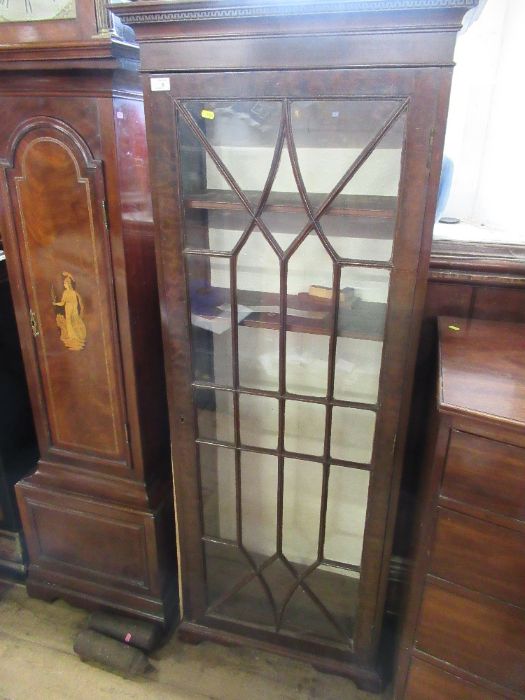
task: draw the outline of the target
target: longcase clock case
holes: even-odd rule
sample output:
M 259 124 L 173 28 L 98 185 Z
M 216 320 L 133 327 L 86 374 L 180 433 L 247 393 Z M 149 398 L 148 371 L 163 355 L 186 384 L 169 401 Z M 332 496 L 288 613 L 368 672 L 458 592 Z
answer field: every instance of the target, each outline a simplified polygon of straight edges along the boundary
M 140 84 L 130 62 L 134 47 L 113 47 L 109 41 L 98 45 L 99 61 L 86 65 L 90 70 L 73 71 L 57 50 L 56 63 L 42 63 L 40 72 L 23 71 L 23 65 L 10 63 L 7 48 L 2 54 L 0 150 L 1 220 L 8 268 L 40 452 L 36 473 L 18 483 L 17 493 L 30 559 L 27 585 L 30 594 L 51 598 L 62 597 L 82 605 L 110 607 L 166 623 L 175 608 L 174 549 L 165 535 L 173 531 L 167 423 L 143 107 Z
M 116 10 L 136 31 L 146 72 L 145 91 L 171 416 L 182 614 L 180 633 L 184 638 L 253 644 L 307 660 L 321 668 L 349 675 L 363 686 L 377 690 L 382 685 L 377 663 L 408 404 L 435 205 L 455 35 L 467 2 L 441 2 L 442 10 L 423 10 L 424 2 L 258 3 L 136 4 Z

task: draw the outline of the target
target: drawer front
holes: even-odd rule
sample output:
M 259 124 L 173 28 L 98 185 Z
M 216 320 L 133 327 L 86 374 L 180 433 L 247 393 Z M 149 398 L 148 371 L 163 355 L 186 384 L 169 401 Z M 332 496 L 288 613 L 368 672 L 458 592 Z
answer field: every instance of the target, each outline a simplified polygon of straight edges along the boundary
M 452 430 L 442 487 L 442 495 L 471 505 L 525 521 L 525 449 L 473 435 Z
M 430 567 L 431 572 L 439 577 L 496 597 L 508 602 L 525 607 L 525 535 L 510 529 L 482 521 L 472 517 L 440 509 L 438 516 L 436 532 Z
M 525 611 L 490 599 L 449 590 L 429 580 L 425 589 L 418 628 L 416 644 L 419 649 L 478 676 L 521 692 L 525 692 Z
M 411 700 L 503 700 L 505 696 L 498 694 L 474 684 L 465 681 L 432 665 L 417 659 L 413 659 L 410 669 L 404 699 Z

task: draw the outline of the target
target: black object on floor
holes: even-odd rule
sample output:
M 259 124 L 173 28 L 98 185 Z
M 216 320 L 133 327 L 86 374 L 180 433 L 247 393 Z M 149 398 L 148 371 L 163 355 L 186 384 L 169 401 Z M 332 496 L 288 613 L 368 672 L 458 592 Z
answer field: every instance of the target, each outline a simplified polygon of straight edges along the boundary
M 96 631 L 120 641 L 148 652 L 152 651 L 159 645 L 162 635 L 162 629 L 159 625 L 144 620 L 140 620 L 121 615 L 99 611 L 92 614 L 88 621 L 88 628 Z
M 152 668 L 145 654 L 138 649 L 101 634 L 92 630 L 83 630 L 78 635 L 74 644 L 74 652 L 78 654 L 82 661 L 94 662 L 102 665 L 127 677 L 139 675 Z

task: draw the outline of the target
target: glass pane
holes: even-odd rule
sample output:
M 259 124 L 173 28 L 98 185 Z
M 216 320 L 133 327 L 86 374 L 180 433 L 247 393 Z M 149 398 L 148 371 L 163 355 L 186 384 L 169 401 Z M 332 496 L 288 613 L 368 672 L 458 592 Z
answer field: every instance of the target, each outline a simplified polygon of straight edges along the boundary
M 381 366 L 383 339 L 390 278 L 389 270 L 361 267 L 343 267 L 341 274 L 341 286 L 342 294 L 339 312 L 338 338 L 336 356 L 334 395 L 336 399 L 375 404 L 377 400 Z
M 328 357 L 331 305 L 323 296 L 330 295 L 333 282 L 333 263 L 316 233 L 310 233 L 290 258 L 288 268 L 287 326 L 286 379 L 287 392 L 307 395 L 326 396 L 328 370 Z
M 278 610 L 283 606 L 290 591 L 295 586 L 296 580 L 293 574 L 282 559 L 277 559 L 265 569 L 263 575 L 265 580 L 270 588 Z
M 226 601 L 213 610 L 213 613 L 230 619 L 244 622 L 266 627 L 274 628 L 275 622 L 275 618 L 270 601 L 261 581 L 255 574 L 252 579 L 236 592 Z
M 322 464 L 302 460 L 286 459 L 284 463 L 283 534 L 283 552 L 288 559 L 295 564 L 309 565 L 317 560 L 319 533 L 323 468 Z
M 261 318 L 263 313 L 268 316 L 267 312 L 250 315 L 244 324 L 240 325 L 238 330 L 240 386 L 244 388 L 252 388 L 273 391 L 277 391 L 279 383 L 279 360 L 278 331 L 274 327 L 266 328 L 253 325 Z M 271 323 L 278 324 L 277 314 Z
M 331 454 L 332 458 L 367 464 L 371 463 L 376 417 L 375 412 L 351 408 L 334 406 L 332 415 L 331 448 Z
M 374 147 L 320 219 L 321 227 L 340 258 L 348 259 L 388 261 L 391 257 L 396 215 L 398 190 L 400 178 L 406 114 L 402 113 Z M 315 213 L 326 198 L 322 195 L 329 194 L 380 131 L 399 106 L 398 101 L 361 101 L 357 100 L 335 101 L 295 102 L 291 114 L 301 174 Z
M 316 233 L 310 233 L 289 259 L 288 270 L 288 276 L 287 327 L 289 331 L 317 334 L 329 334 L 331 327 L 331 307 L 330 299 L 332 295 L 333 275 L 333 261 Z
M 341 301 L 339 311 L 339 322 L 338 335 L 354 337 L 372 340 L 382 340 L 384 331 L 390 274 L 389 270 L 361 267 L 343 267 L 341 274 Z
M 220 258 L 211 258 L 200 255 L 186 255 L 190 304 L 193 372 L 195 380 L 211 382 L 220 385 L 232 386 L 232 355 L 231 332 L 231 315 L 229 301 L 229 260 Z
M 280 248 L 284 253 L 288 249 L 302 229 L 307 220 L 307 216 L 304 209 L 304 218 L 299 206 L 281 206 L 273 205 L 264 209 L 263 218 L 264 223 Z
M 319 456 L 323 454 L 324 447 L 325 427 L 326 409 L 324 405 L 299 401 L 288 401 L 285 405 L 285 451 L 294 452 Z
M 379 141 L 365 161 L 341 192 L 340 199 L 334 202 L 334 206 L 351 203 L 353 207 L 366 209 L 370 215 L 378 217 L 381 213 L 386 217 L 388 212 L 390 216 L 394 213 L 396 208 L 402 161 L 402 151 L 405 127 L 406 113 L 403 113 L 396 121 L 383 138 Z M 346 195 L 351 196 L 349 200 L 345 200 Z
M 287 337 L 286 360 L 286 379 L 287 391 L 292 394 L 307 395 L 319 397 L 326 396 L 328 372 L 328 361 L 329 339 L 328 335 L 318 335 L 288 332 Z
M 332 465 L 330 469 L 324 554 L 325 559 L 360 566 L 362 551 L 368 495 L 369 477 L 368 471 Z
M 215 153 L 234 178 L 238 186 L 253 206 L 257 206 L 270 171 L 280 125 L 282 108 L 280 102 L 266 101 L 192 101 L 185 103 L 197 125 L 213 148 Z M 207 189 L 212 195 L 216 191 L 224 190 L 223 177 L 216 178 L 216 170 L 210 168 L 209 155 L 206 159 L 207 181 Z
M 199 455 L 202 505 L 204 533 L 205 535 L 226 540 L 236 540 L 235 464 L 235 454 L 233 450 L 207 445 L 199 445 L 198 450 Z
M 330 193 L 343 176 L 399 105 L 399 101 L 389 100 L 316 100 L 314 101 L 295 101 L 292 106 L 292 126 L 301 174 L 307 191 L 311 197 L 312 204 L 319 204 L 323 198 L 315 197 L 315 193 Z M 390 140 L 384 139 L 384 145 L 390 146 Z M 393 150 L 400 148 L 395 140 Z M 366 194 L 373 194 L 370 188 Z M 374 194 L 383 194 L 379 191 Z
M 375 404 L 378 399 L 378 391 L 381 366 L 383 342 L 340 337 L 337 344 L 334 394 L 337 399 L 371 404 Z
M 242 553 L 239 549 L 221 544 L 206 542 L 204 544 L 207 584 L 208 596 L 208 603 L 212 605 L 217 602 L 219 598 L 231 591 L 234 586 L 236 581 L 242 578 L 250 572 L 250 567 L 248 562 Z
M 306 224 L 310 220 L 298 190 L 291 163 L 288 147 L 284 144 L 278 168 L 269 197 L 263 210 L 262 217 L 266 225 L 279 242 L 281 248 L 286 249 L 290 244 L 295 236 L 300 233 Z
M 188 223 L 188 215 L 186 215 L 186 229 L 193 237 L 186 240 L 188 247 L 198 249 L 205 248 L 216 251 L 230 252 L 236 246 L 241 236 L 251 223 L 251 215 L 243 211 L 225 211 L 209 209 L 203 209 L 190 212 L 194 217 L 199 216 L 199 221 L 200 230 L 207 232 L 207 239 L 201 233 L 200 238 L 196 235 L 199 230 L 197 226 Z
M 398 191 L 401 173 L 405 118 L 404 113 L 380 142 L 320 219 L 321 226 L 340 258 L 347 259 L 388 261 L 391 259 L 394 233 L 396 224 Z
M 271 556 L 276 550 L 277 502 L 277 458 L 269 455 L 243 452 L 241 460 L 241 476 L 243 544 L 249 552 L 256 556 L 261 555 Z
M 302 588 L 298 587 L 288 605 L 283 618 L 283 631 L 291 632 L 295 637 L 341 643 L 349 642 L 347 638 L 334 624 L 322 607 Z M 324 597 L 330 599 L 329 580 L 322 590 Z M 304 583 L 309 587 L 309 575 Z
M 322 565 L 309 575 L 308 582 L 311 589 L 325 605 L 341 629 L 350 637 L 352 636 L 355 616 L 357 612 L 358 600 L 359 573 Z
M 212 389 L 194 389 L 194 400 L 197 411 L 197 419 L 198 437 L 202 439 L 207 439 L 216 440 L 223 443 L 234 443 L 233 410 L 233 394 L 230 392 L 219 391 Z
M 354 216 L 344 215 L 337 212 L 339 203 L 337 197 L 335 203 L 320 220 L 321 227 L 340 259 L 369 260 L 387 262 L 391 260 L 394 233 L 396 220 L 393 214 L 384 217 L 369 217 L 363 216 L 358 213 Z
M 240 385 L 244 387 L 277 390 L 279 382 L 279 353 L 278 332 L 280 321 L 279 293 L 280 289 L 280 272 L 279 259 L 259 229 L 255 229 L 251 234 L 239 253 L 237 264 L 238 309 L 239 321 L 243 327 L 239 331 L 239 371 Z
M 241 394 L 239 398 L 241 441 L 243 445 L 275 449 L 277 448 L 278 430 L 278 420 L 279 404 L 277 399 L 261 396 Z
M 230 251 L 235 245 L 245 229 L 249 226 L 252 218 L 239 198 L 207 153 L 204 147 L 191 130 L 184 118 L 179 117 L 179 131 L 184 217 L 185 243 L 188 248 Z

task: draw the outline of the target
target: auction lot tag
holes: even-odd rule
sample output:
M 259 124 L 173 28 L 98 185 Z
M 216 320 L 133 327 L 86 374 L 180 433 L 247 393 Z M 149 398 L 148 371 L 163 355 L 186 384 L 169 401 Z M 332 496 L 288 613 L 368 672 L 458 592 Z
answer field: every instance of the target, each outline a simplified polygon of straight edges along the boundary
M 170 77 L 150 77 L 150 83 L 151 91 L 170 91 Z

